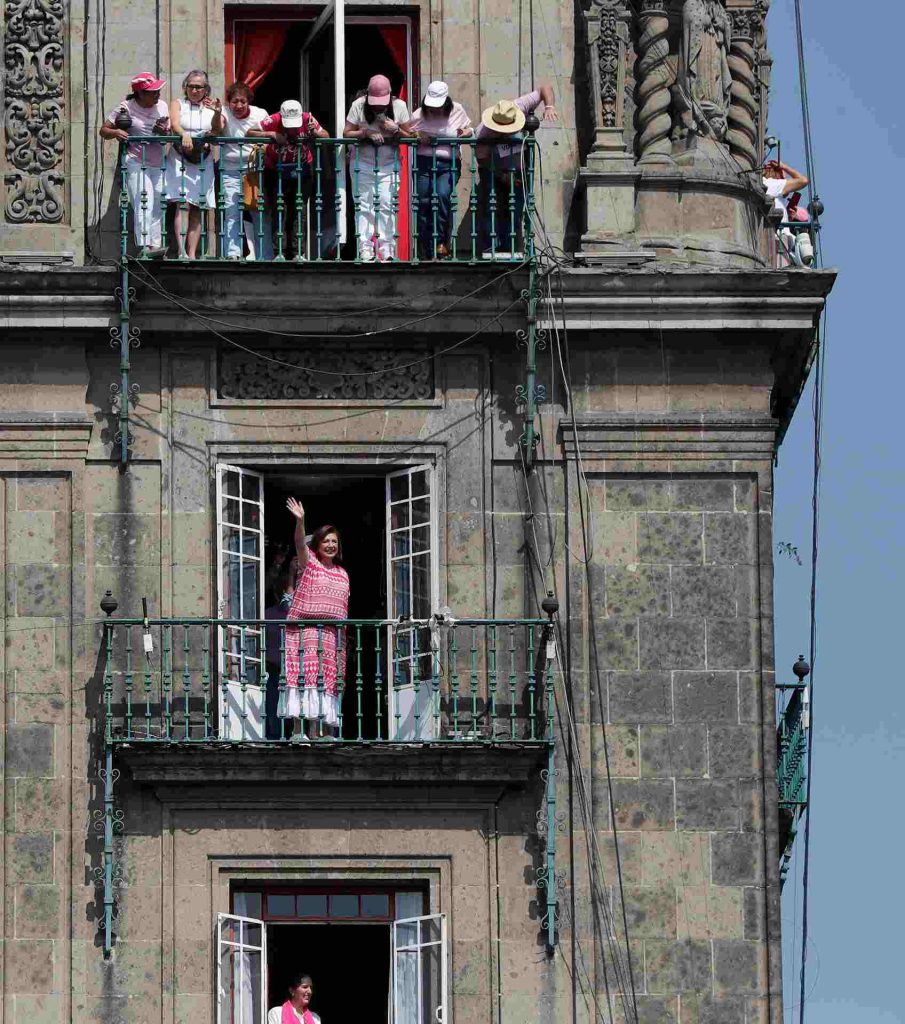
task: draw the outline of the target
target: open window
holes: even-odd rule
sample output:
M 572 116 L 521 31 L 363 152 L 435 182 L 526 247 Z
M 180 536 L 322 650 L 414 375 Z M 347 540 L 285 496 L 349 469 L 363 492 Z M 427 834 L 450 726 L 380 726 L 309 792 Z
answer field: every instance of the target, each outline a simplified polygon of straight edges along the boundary
M 266 1024 L 266 928 L 262 920 L 218 913 L 216 925 L 217 947 L 216 979 L 217 1005 L 217 1024 Z
M 445 915 L 437 914 L 394 921 L 393 929 L 393 1024 L 447 1024 L 447 940 Z

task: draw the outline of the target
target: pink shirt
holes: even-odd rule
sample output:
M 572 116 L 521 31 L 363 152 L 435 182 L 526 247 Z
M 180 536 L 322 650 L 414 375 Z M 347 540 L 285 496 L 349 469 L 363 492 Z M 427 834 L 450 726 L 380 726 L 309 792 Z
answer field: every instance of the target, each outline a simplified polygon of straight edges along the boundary
M 433 137 L 455 137 L 458 129 L 471 129 L 472 125 L 469 117 L 461 104 L 454 102 L 448 117 L 438 116 L 425 116 L 421 107 L 415 110 L 408 126 L 413 130 L 425 133 Z M 440 144 L 436 146 L 436 155 L 438 159 L 452 160 L 452 146 Z M 417 148 L 417 155 L 430 157 L 435 151 L 431 144 L 420 144 Z
M 167 119 L 169 125 L 168 106 L 160 99 L 155 106 L 149 108 L 143 107 L 134 100 L 124 100 L 108 114 L 105 124 L 113 126 L 118 113 L 125 107 L 133 121 L 128 134 L 136 136 L 153 136 L 153 125 L 162 117 Z M 161 167 L 163 162 L 163 146 L 159 144 L 145 146 L 145 167 Z M 142 154 L 142 144 L 133 142 L 128 145 L 127 157 L 141 162 Z
M 494 166 L 498 169 L 503 170 L 517 165 L 520 154 L 523 137 L 521 133 L 500 133 L 487 128 L 482 122 L 476 131 L 476 138 L 483 141 L 494 140 L 505 140 L 492 147 L 486 145 L 477 147 L 477 160 L 482 163 L 490 161 L 492 150 L 495 154 Z M 541 96 L 538 89 L 517 98 L 513 101 L 518 109 L 526 115 L 534 112 L 541 102 Z

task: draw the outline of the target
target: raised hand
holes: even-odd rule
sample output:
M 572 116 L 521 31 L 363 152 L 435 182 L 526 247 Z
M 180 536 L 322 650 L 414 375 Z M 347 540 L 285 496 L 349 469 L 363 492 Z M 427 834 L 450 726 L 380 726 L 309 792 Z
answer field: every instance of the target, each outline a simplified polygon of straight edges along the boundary
M 303 506 L 298 500 L 293 497 L 289 497 L 287 500 L 287 510 L 298 520 L 303 521 L 305 515 Z
M 546 105 L 544 110 L 543 119 L 549 121 L 555 121 L 558 119 L 558 115 L 555 106 L 551 105 Z

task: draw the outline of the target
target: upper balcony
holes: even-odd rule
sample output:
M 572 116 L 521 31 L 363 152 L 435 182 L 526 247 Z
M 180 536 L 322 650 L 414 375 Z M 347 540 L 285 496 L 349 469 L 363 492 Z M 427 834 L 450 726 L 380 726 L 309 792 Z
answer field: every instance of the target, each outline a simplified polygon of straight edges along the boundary
M 120 145 L 118 164 L 121 257 L 135 250 L 140 260 L 161 259 L 189 266 L 198 261 L 260 262 L 311 265 L 444 262 L 477 265 L 486 260 L 520 264 L 533 257 L 536 243 L 535 175 L 536 141 L 532 135 L 496 143 L 468 138 L 401 139 L 388 146 L 357 139 L 309 138 L 302 144 L 281 149 L 263 139 L 213 137 L 195 142 L 193 159 L 177 150 L 177 137 L 132 136 Z

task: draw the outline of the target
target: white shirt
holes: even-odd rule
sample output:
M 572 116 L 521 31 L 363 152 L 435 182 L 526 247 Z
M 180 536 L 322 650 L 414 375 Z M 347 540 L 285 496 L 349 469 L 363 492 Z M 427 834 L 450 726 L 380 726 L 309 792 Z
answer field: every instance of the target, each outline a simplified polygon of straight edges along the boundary
M 211 129 L 214 113 L 212 108 L 193 103 L 182 98 L 179 102 L 180 108 L 180 120 L 183 134 L 187 133 L 193 137 L 197 137 L 208 133 Z
M 267 1018 L 267 1024 L 282 1024 L 282 1005 L 270 1008 Z M 304 1024 L 304 1017 L 293 1008 L 293 1013 L 299 1024 Z M 320 1017 L 312 1011 L 309 1011 L 316 1024 L 321 1024 Z
M 262 108 L 250 105 L 248 116 L 239 120 L 228 106 L 223 112 L 225 123 L 224 135 L 234 137 L 246 137 L 248 129 L 256 129 L 260 127 L 260 122 L 267 116 L 267 112 Z M 243 147 L 237 143 L 230 143 L 221 145 L 221 167 L 225 168 L 236 169 L 244 166 L 251 151 L 251 146 Z
M 789 201 L 787 196 L 782 195 L 787 183 L 787 179 L 771 178 L 763 178 L 763 183 L 768 197 L 774 199 L 774 210 L 779 211 L 785 220 Z

